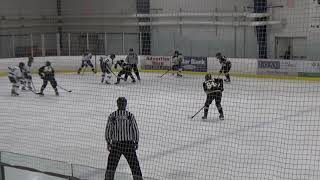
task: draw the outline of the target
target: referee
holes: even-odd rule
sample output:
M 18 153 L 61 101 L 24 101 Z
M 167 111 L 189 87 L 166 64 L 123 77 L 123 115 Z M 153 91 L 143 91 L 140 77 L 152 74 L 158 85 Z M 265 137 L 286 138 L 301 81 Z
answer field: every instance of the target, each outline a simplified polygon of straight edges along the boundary
M 121 155 L 124 155 L 130 167 L 134 180 L 142 180 L 142 175 L 138 159 L 136 153 L 138 147 L 139 137 L 139 132 L 137 124 L 134 115 L 128 111 L 126 111 L 127 101 L 125 97 L 118 97 L 117 102 L 118 110 L 114 112 L 109 115 L 108 120 L 106 127 L 105 136 L 108 146 L 109 153 L 106 173 L 105 174 L 105 180 L 113 180 L 117 166 L 119 162 Z

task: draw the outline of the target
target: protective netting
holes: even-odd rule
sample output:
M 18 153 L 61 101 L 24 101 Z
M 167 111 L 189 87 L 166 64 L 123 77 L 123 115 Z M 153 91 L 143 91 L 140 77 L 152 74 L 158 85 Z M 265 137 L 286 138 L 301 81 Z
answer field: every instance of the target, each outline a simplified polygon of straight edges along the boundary
M 34 0 L 17 4 L 13 1 L 0 1 L 0 107 L 0 167 L 1 174 L 5 179 L 16 178 L 22 173 L 9 168 L 16 169 L 20 166 L 35 169 L 40 173 L 51 172 L 51 177 L 88 179 L 96 180 L 104 178 L 110 152 L 107 147 L 118 148 L 115 152 L 122 152 L 122 148 L 108 145 L 105 139 L 105 132 L 109 114 L 117 110 L 117 97 L 127 97 L 127 110 L 133 113 L 139 129 L 139 140 L 136 152 L 144 179 L 282 179 L 320 179 L 320 154 L 320 84 L 319 37 L 320 33 L 319 2 L 314 0 L 181 0 L 138 0 L 125 2 L 121 1 L 84 0 L 70 1 Z M 213 78 L 226 79 L 226 72 L 215 55 L 219 52 L 232 64 L 230 72 L 231 82 L 224 82 L 221 103 L 225 120 L 220 120 L 215 100 L 209 107 L 207 119 L 203 119 L 207 95 L 202 88 L 206 73 L 211 73 Z M 19 97 L 10 96 L 11 84 L 7 77 L 8 67 L 24 62 L 27 66 L 28 56 L 34 56 L 34 61 L 31 67 L 33 91 L 18 89 Z M 120 68 L 115 69 L 115 63 L 126 58 L 131 50 L 138 55 L 138 67 L 141 79 L 132 71 L 135 83 L 130 78 L 115 85 Z M 49 83 L 41 97 L 37 94 L 44 83 L 38 74 L 38 69 L 49 61 L 56 72 L 55 76 L 58 86 L 59 97 Z M 116 169 L 115 179 L 132 179 L 130 167 L 123 155 Z M 101 64 L 110 54 L 115 54 L 110 73 L 105 75 L 102 83 L 102 71 Z M 77 72 L 88 52 L 92 54 L 90 61 L 93 67 L 87 64 Z M 178 58 L 173 56 L 176 50 L 182 59 L 180 74 L 178 65 L 172 70 Z M 123 149 L 132 150 L 130 144 Z

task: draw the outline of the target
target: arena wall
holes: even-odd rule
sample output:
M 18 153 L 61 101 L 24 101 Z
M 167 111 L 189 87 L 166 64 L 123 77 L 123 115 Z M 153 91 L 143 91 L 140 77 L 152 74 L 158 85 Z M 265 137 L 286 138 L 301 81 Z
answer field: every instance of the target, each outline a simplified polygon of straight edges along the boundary
M 288 60 L 266 59 L 258 59 L 236 58 L 228 58 L 232 63 L 232 67 L 231 74 L 238 76 L 242 76 L 259 77 L 263 76 L 272 77 L 320 77 L 320 65 L 319 61 L 306 61 Z M 75 72 L 79 67 L 81 63 L 81 56 L 58 56 L 54 57 L 36 57 L 33 66 L 34 71 L 44 65 L 45 61 L 51 61 L 56 71 L 61 72 Z M 0 60 L 0 72 L 3 76 L 8 72 L 8 67 L 12 65 L 17 65 L 20 61 L 27 63 L 27 58 L 5 58 Z M 207 72 L 216 73 L 219 71 L 221 66 L 216 58 L 212 57 L 207 57 Z M 139 64 L 138 66 L 143 72 L 146 56 L 139 56 Z M 99 60 L 100 56 L 92 57 L 92 62 L 99 67 Z M 118 55 L 116 60 L 125 59 L 125 55 Z M 159 72 L 159 70 L 148 70 L 148 72 Z M 200 72 L 199 74 L 204 74 Z

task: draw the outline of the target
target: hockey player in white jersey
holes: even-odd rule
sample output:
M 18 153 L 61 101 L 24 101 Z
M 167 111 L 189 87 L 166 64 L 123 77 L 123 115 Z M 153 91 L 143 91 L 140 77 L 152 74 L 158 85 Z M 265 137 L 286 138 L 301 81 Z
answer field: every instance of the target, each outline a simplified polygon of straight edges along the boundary
M 82 61 L 81 67 L 79 68 L 77 73 L 80 74 L 81 71 L 83 67 L 87 67 L 90 66 L 92 70 L 93 73 L 96 73 L 96 70 L 95 70 L 93 65 L 91 61 L 92 55 L 89 50 L 86 50 L 86 51 L 83 56 Z
M 102 73 L 102 77 L 101 82 L 102 83 L 110 84 L 109 80 L 110 80 L 112 76 L 111 72 L 112 74 L 112 68 L 114 64 L 115 54 L 112 54 L 109 56 L 100 57 L 100 65 Z
M 182 54 L 179 51 L 175 51 L 173 56 L 172 59 L 172 64 L 173 62 L 172 69 L 173 72 L 172 75 L 176 74 L 174 73 L 177 72 L 177 77 L 182 77 L 181 71 L 182 73 L 182 63 L 184 58 Z
M 18 91 L 21 84 L 21 80 L 22 82 L 24 78 L 22 73 L 21 70 L 25 65 L 22 61 L 21 63 L 20 61 L 19 66 L 14 66 L 8 67 L 10 71 L 9 70 L 8 76 L 9 80 L 12 84 L 11 95 L 13 96 L 17 96 L 19 95 Z
M 31 72 L 32 74 L 31 67 L 34 59 L 31 55 L 28 59 L 27 66 L 24 66 L 24 68 L 20 70 L 23 74 L 25 80 L 22 87 L 22 90 L 26 90 L 27 87 L 29 90 L 33 90 L 32 85 L 32 76 Z

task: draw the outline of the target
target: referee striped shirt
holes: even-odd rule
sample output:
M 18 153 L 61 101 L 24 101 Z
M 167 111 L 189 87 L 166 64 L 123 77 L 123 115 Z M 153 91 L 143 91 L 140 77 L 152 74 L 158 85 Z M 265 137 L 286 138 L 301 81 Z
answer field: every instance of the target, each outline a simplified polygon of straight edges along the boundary
M 113 142 L 126 141 L 132 141 L 138 143 L 139 141 L 139 132 L 137 124 L 135 118 L 133 114 L 125 110 L 117 110 L 109 115 L 108 120 L 106 127 L 105 136 L 107 142 L 109 143 Z

